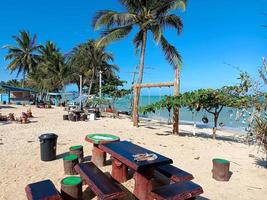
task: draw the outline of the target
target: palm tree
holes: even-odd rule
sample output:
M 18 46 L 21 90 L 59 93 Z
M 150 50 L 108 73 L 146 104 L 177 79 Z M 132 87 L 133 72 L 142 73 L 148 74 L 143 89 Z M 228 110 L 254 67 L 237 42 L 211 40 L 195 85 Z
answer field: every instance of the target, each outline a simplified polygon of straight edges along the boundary
M 29 32 L 25 31 L 20 31 L 18 36 L 13 36 L 14 39 L 16 43 L 16 46 L 7 45 L 2 48 L 4 48 L 8 50 L 8 54 L 5 56 L 5 60 L 11 60 L 7 67 L 11 72 L 17 71 L 17 77 L 19 74 L 23 74 L 23 77 L 24 81 L 27 74 L 31 71 L 35 70 L 36 67 L 39 61 L 38 49 L 39 50 L 40 49 L 40 45 L 36 45 L 36 41 L 37 37 L 34 33 L 33 37 L 30 36 Z
M 130 33 L 134 26 L 137 26 L 138 31 L 133 40 L 133 42 L 137 51 L 141 50 L 140 55 L 138 79 L 137 84 L 141 84 L 143 79 L 145 55 L 148 32 L 151 32 L 155 42 L 161 46 L 167 60 L 176 70 L 176 74 L 180 77 L 179 69 L 183 63 L 180 55 L 176 48 L 169 43 L 163 34 L 164 28 L 169 27 L 175 29 L 179 35 L 181 33 L 183 26 L 181 18 L 171 12 L 179 8 L 185 9 L 187 0 L 123 0 L 118 0 L 126 10 L 126 12 L 118 12 L 110 10 L 98 11 L 93 21 L 93 25 L 96 30 L 104 26 L 104 30 L 102 33 L 102 37 L 99 41 L 99 45 L 106 45 L 111 42 L 126 37 Z M 137 103 L 140 95 L 140 89 L 137 96 Z
M 83 75 L 85 81 L 87 81 L 89 87 L 88 88 L 88 94 L 90 95 L 92 91 L 93 85 L 95 81 L 98 76 L 98 71 L 102 71 L 105 76 L 109 77 L 114 71 L 118 71 L 118 67 L 115 65 L 108 63 L 113 61 L 114 60 L 112 54 L 111 54 L 107 52 L 106 51 L 104 46 L 98 46 L 95 40 L 90 40 L 86 43 L 82 44 L 75 48 L 74 49 L 71 56 L 70 55 L 69 66 L 70 64 L 72 69 L 73 67 L 78 74 Z M 77 79 L 77 77 L 72 77 L 75 79 Z M 78 81 L 77 80 L 74 82 L 78 83 Z
M 69 66 L 66 64 L 64 55 L 63 55 L 53 42 L 47 41 L 45 46 L 42 46 L 40 49 L 41 57 L 41 61 L 38 67 L 40 73 L 39 75 L 46 83 L 54 88 L 54 90 L 61 90 L 65 91 L 65 86 L 69 81 L 70 74 L 69 71 Z

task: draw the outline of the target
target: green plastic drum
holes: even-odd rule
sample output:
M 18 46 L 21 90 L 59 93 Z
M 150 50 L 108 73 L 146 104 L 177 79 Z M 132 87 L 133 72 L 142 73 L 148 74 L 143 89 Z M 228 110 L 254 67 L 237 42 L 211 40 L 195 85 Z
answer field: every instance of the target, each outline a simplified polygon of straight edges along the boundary
M 82 148 L 84 146 L 80 145 L 75 145 L 77 146 L 72 146 L 71 145 L 70 150 L 78 150 Z
M 72 186 L 80 184 L 82 181 L 80 177 L 74 176 L 70 176 L 65 178 L 60 182 L 64 185 L 71 186 Z
M 218 158 L 214 158 L 213 161 L 214 162 L 222 164 L 227 164 L 230 162 L 227 160 Z
M 69 155 L 64 157 L 63 160 L 68 160 L 69 161 L 73 160 L 78 159 L 78 156 L 73 154 L 71 154 Z
M 120 139 L 119 137 L 114 135 L 108 134 L 88 134 L 86 137 L 86 141 L 93 142 L 91 143 L 97 144 L 115 141 L 119 141 Z

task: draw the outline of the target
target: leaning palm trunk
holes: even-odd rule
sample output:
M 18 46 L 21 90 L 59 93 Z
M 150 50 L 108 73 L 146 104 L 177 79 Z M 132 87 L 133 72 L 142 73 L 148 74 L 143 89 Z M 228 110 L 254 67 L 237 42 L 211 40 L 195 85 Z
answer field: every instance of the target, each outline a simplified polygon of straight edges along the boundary
M 143 30 L 143 34 L 141 50 L 140 57 L 140 61 L 138 75 L 138 79 L 137 84 L 141 84 L 143 79 L 144 64 L 145 54 L 147 38 L 147 31 L 145 30 Z M 138 123 L 138 111 L 139 99 L 141 90 L 138 86 L 137 93 L 133 94 L 136 96 L 133 98 L 137 99 L 135 101 L 134 109 L 137 109 L 132 113 L 137 115 L 136 118 L 134 116 L 133 119 L 136 119 L 136 126 Z
M 91 93 L 92 88 L 95 76 L 95 68 L 93 68 L 92 75 L 90 82 L 88 91 L 88 95 L 92 94 Z

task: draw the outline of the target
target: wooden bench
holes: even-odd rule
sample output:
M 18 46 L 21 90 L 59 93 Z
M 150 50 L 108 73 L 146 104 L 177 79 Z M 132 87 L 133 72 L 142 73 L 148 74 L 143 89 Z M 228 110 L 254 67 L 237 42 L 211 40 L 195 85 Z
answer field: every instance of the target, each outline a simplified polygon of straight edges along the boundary
M 125 194 L 123 190 L 118 186 L 114 179 L 110 178 L 103 173 L 98 167 L 91 162 L 87 163 L 82 163 L 75 166 L 75 170 L 79 173 L 81 177 L 89 186 L 92 191 L 97 195 L 100 200 L 108 200 L 117 199 L 123 197 Z
M 168 178 L 170 178 L 171 181 L 174 182 L 189 181 L 194 179 L 193 175 L 187 172 L 175 167 L 176 166 L 170 165 L 165 165 L 156 168 L 156 171 L 162 174 Z
M 27 185 L 25 189 L 26 195 L 28 200 L 62 200 L 61 196 L 57 189 L 55 187 L 51 180 L 46 180 L 42 181 L 34 183 Z
M 203 189 L 198 185 L 190 181 L 186 182 L 179 182 L 163 186 L 155 189 L 151 192 L 151 195 L 152 199 L 161 200 L 178 200 L 193 199 L 197 196 L 203 193 Z

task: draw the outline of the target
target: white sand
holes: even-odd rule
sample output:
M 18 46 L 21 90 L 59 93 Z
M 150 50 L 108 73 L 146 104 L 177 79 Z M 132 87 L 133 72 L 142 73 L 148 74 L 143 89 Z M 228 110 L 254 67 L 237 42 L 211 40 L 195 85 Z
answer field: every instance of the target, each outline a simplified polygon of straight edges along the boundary
M 68 151 L 69 146 L 80 144 L 84 146 L 85 156 L 91 155 L 91 151 L 92 145 L 84 141 L 86 134 L 93 133 L 108 133 L 118 135 L 123 140 L 129 140 L 137 144 L 160 153 L 173 159 L 174 165 L 193 174 L 195 178 L 194 181 L 203 187 L 204 193 L 200 199 L 218 199 L 267 200 L 267 170 L 260 165 L 256 164 L 256 158 L 261 159 L 264 155 L 258 152 L 258 148 L 254 147 L 250 147 L 245 144 L 229 141 L 232 137 L 227 137 L 228 140 L 215 140 L 204 138 L 202 133 L 211 133 L 209 129 L 198 129 L 199 136 L 194 137 L 167 135 L 171 131 L 171 127 L 150 122 L 150 124 L 137 128 L 133 128 L 129 119 L 116 119 L 104 118 L 100 120 L 87 122 L 75 122 L 63 121 L 62 116 L 64 113 L 63 108 L 45 109 L 38 109 L 33 106 L 32 111 L 35 118 L 31 119 L 32 123 L 23 125 L 15 123 L 4 124 L 0 122 L 0 199 L 5 200 L 26 199 L 24 189 L 26 184 L 46 179 L 51 179 L 59 190 L 60 186 L 60 180 L 64 177 L 63 164 L 62 158 L 51 162 L 42 162 L 40 159 L 40 150 L 38 136 L 43 133 L 54 132 L 59 136 L 57 150 L 57 154 L 62 154 Z M 211 175 L 212 161 L 215 157 L 223 158 L 232 161 L 230 168 L 233 174 L 229 182 L 219 182 L 214 180 Z M 0 113 L 5 114 L 13 112 L 18 116 L 22 111 L 26 111 L 27 107 L 21 107 L 14 106 L 14 108 L 1 108 Z M 124 185 L 132 192 L 134 181 L 130 180 Z M 191 126 L 181 126 L 181 130 L 188 133 L 193 130 Z M 225 136 L 232 136 L 233 133 L 218 131 L 218 135 Z M 110 171 L 112 166 L 108 166 L 101 169 L 104 171 Z M 253 154 L 255 158 L 248 155 Z M 128 197 L 125 199 L 132 199 Z

